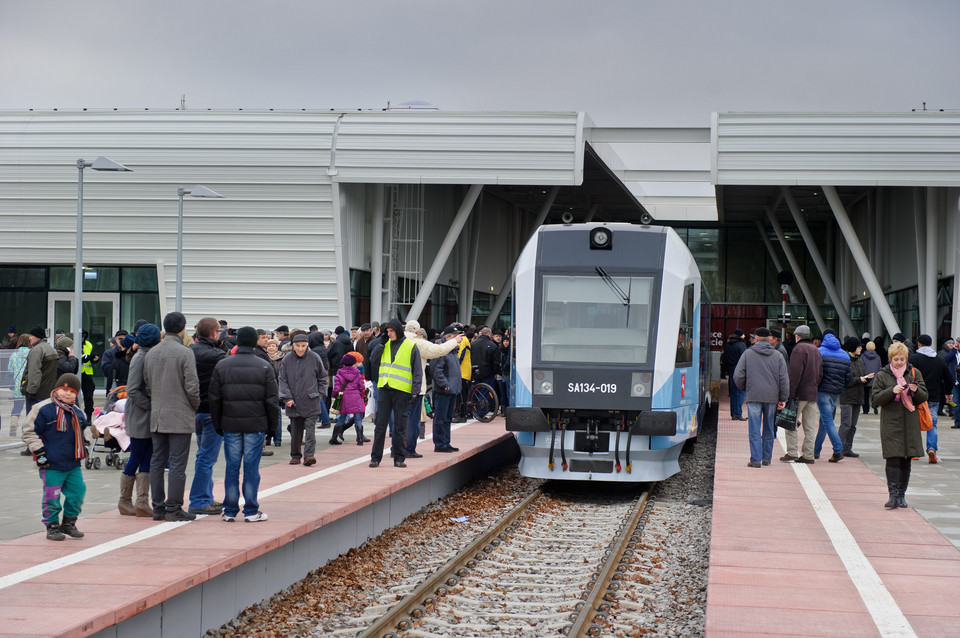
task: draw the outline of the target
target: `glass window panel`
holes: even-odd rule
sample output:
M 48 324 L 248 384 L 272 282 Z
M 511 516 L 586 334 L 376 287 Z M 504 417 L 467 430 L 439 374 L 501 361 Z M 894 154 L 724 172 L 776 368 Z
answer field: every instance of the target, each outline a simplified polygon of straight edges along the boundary
M 677 340 L 676 360 L 675 363 L 676 367 L 688 367 L 692 365 L 692 333 L 694 313 L 694 286 L 690 284 L 685 287 L 682 300 L 680 323 Z
M 120 328 L 131 330 L 139 319 L 145 319 L 154 325 L 161 326 L 159 297 L 157 293 L 121 293 Z
M 0 288 L 7 288 L 11 287 L 20 288 L 37 288 L 44 289 L 46 285 L 45 277 L 46 275 L 46 269 L 42 267 L 0 267 Z
M 52 266 L 50 269 L 50 290 L 57 291 L 70 291 L 74 290 L 74 270 L 73 266 Z
M 83 291 L 100 292 L 115 292 L 120 290 L 120 269 L 116 267 L 90 266 L 84 266 L 83 271 L 84 276 Z
M 541 360 L 581 363 L 586 360 L 604 363 L 647 363 L 649 348 L 653 279 L 649 277 L 612 277 L 605 279 L 598 275 L 588 276 L 544 276 L 541 318 Z
M 11 325 L 15 325 L 17 332 L 21 334 L 26 333 L 35 326 L 47 327 L 47 293 L 43 291 L 30 292 L 26 291 L 0 291 L 0 329 L 4 330 L 1 337 L 6 340 L 6 329 Z
M 713 299 L 724 299 L 723 281 L 724 273 L 719 229 L 714 229 L 688 228 L 687 244 L 698 266 L 705 287 Z
M 757 234 L 757 230 L 748 228 L 729 228 L 727 234 L 727 292 L 725 300 L 732 303 L 753 302 L 760 303 L 764 302 L 764 272 L 767 259 L 765 247 Z
M 122 290 L 125 292 L 141 292 L 158 291 L 157 276 L 157 272 L 156 268 L 150 267 L 123 267 L 122 272 Z

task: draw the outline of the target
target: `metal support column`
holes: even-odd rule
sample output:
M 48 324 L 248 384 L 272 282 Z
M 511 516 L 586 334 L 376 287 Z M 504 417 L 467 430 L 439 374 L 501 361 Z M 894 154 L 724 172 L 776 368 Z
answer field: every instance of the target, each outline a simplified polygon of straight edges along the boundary
M 825 328 L 825 322 L 814 297 L 807 284 L 801 268 L 786 240 L 785 235 L 781 226 L 773 213 L 773 209 L 769 207 L 765 207 L 765 211 L 770 222 L 776 234 L 797 282 L 803 294 L 812 315 L 821 331 Z
M 955 338 L 960 336 L 960 199 L 959 197 L 954 212 L 954 248 L 953 252 L 954 256 L 953 285 L 953 307 L 951 329 L 951 335 Z
M 776 254 L 772 243 L 767 235 L 766 228 L 759 219 L 755 221 L 759 234 L 778 273 L 784 270 L 777 254 Z M 787 292 L 791 303 L 795 305 L 800 303 L 792 286 L 788 286 Z
M 428 301 L 439 276 L 448 259 L 464 225 L 468 218 L 483 188 L 482 184 L 475 184 L 470 186 L 466 196 L 457 212 L 430 268 L 423 280 L 418 293 L 407 315 L 406 320 L 417 320 Z
M 383 311 L 383 264 L 385 255 L 384 246 L 384 225 L 385 221 L 384 200 L 384 185 L 376 185 L 372 202 L 371 267 L 370 312 L 371 321 L 382 322 L 384 318 Z
M 827 293 L 837 312 L 840 322 L 841 334 L 846 337 L 855 333 L 847 308 L 847 305 L 837 291 L 833 278 L 824 261 L 802 214 L 788 187 L 781 187 L 784 198 L 803 238 L 808 251 L 813 259 L 819 274 L 825 285 Z
M 937 310 L 938 306 L 938 292 L 937 265 L 939 261 L 937 247 L 937 212 L 939 201 L 939 195 L 937 189 L 933 187 L 926 187 L 926 241 L 924 270 L 926 294 L 925 300 L 926 320 L 921 322 L 921 331 L 926 334 L 932 336 L 936 341 L 937 331 L 940 324 Z
M 927 296 L 926 277 L 923 277 L 925 261 L 923 254 L 925 245 L 926 225 L 924 219 L 924 191 L 919 187 L 913 187 L 912 191 L 913 211 L 915 230 L 915 254 L 917 271 L 917 296 L 919 320 L 922 331 L 927 319 L 926 314 L 927 310 L 926 301 Z
M 487 318 L 484 324 L 491 327 L 498 317 L 507 297 L 510 293 L 512 289 L 513 267 L 504 282 Z M 560 186 L 555 186 L 551 190 L 542 206 L 530 232 L 527 239 L 533 235 L 545 220 L 560 190 Z M 513 266 L 516 267 L 516 259 Z
M 878 280 L 870 264 L 844 207 L 834 187 L 830 186 L 822 186 L 823 190 L 845 239 L 871 295 L 875 301 L 878 311 L 882 318 L 884 326 L 890 335 L 900 332 L 898 323 L 891 310 Z

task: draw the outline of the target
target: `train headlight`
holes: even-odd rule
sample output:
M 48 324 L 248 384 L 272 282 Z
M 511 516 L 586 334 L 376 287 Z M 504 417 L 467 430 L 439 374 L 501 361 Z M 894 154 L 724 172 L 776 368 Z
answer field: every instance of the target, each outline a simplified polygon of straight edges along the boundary
M 608 250 L 612 248 L 612 234 L 609 229 L 602 227 L 598 227 L 591 230 L 589 234 L 590 249 L 606 249 Z
M 534 371 L 534 394 L 541 395 L 553 395 L 553 371 Z
M 652 381 L 652 372 L 633 372 L 631 380 L 631 397 L 651 397 Z

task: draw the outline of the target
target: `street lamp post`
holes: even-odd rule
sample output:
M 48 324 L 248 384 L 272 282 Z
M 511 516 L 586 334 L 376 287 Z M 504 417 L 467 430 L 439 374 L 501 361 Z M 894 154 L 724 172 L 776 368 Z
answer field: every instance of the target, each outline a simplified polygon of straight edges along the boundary
M 191 189 L 186 189 L 182 187 L 178 187 L 179 208 L 178 215 L 177 250 L 176 293 L 176 301 L 175 310 L 182 313 L 182 251 L 183 229 L 183 200 L 185 195 L 190 195 L 194 197 L 207 198 L 223 198 L 224 196 L 204 186 L 198 185 Z
M 78 345 L 78 350 L 82 350 L 82 297 L 83 287 L 82 256 L 83 248 L 83 184 L 84 168 L 90 168 L 97 171 L 132 172 L 131 169 L 100 155 L 93 163 L 79 158 L 76 163 L 78 171 L 77 222 L 76 243 L 75 272 L 75 283 L 74 298 L 71 316 L 71 327 L 74 339 Z

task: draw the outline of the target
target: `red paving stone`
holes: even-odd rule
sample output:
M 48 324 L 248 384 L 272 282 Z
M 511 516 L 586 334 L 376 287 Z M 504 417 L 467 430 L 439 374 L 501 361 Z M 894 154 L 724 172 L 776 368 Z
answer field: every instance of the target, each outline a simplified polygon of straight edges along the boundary
M 171 525 L 171 530 L 72 565 L 61 566 L 42 575 L 0 589 L 0 636 L 63 636 L 71 638 L 93 634 L 325 525 L 360 509 L 502 441 L 506 436 L 501 418 L 489 424 L 472 424 L 454 431 L 453 437 L 461 452 L 453 454 L 435 454 L 429 441 L 417 448 L 425 457 L 407 461 L 408 468 L 393 468 L 388 453 L 380 469 L 367 468 L 367 460 L 273 495 L 263 496 L 264 491 L 370 454 L 370 446 L 345 445 L 320 452 L 317 465 L 308 468 L 281 463 L 261 469 L 261 508 L 271 516 L 265 524 L 225 523 L 212 515 L 187 524 L 157 523 L 148 518 L 122 517 L 116 510 L 80 519 L 78 526 L 87 534 L 83 539 L 51 543 L 42 532 L 0 544 L 0 579 L 28 568 L 71 556 L 77 552 L 160 525 Z M 223 495 L 222 483 L 217 481 L 214 492 L 219 499 Z M 56 610 L 45 614 L 37 608 Z M 152 558 L 145 562 L 144 551 Z
M 775 462 L 759 469 L 745 467 L 749 453 L 746 424 L 720 414 L 706 621 L 709 638 L 753 636 L 877 636 L 881 635 L 805 493 L 791 464 Z M 806 465 L 918 636 L 960 636 L 960 608 L 955 599 L 960 587 L 960 551 L 912 509 L 890 512 L 881 507 L 888 495 L 882 480 L 856 458 L 829 465 L 824 455 L 815 465 Z M 777 442 L 773 459 L 785 453 Z

